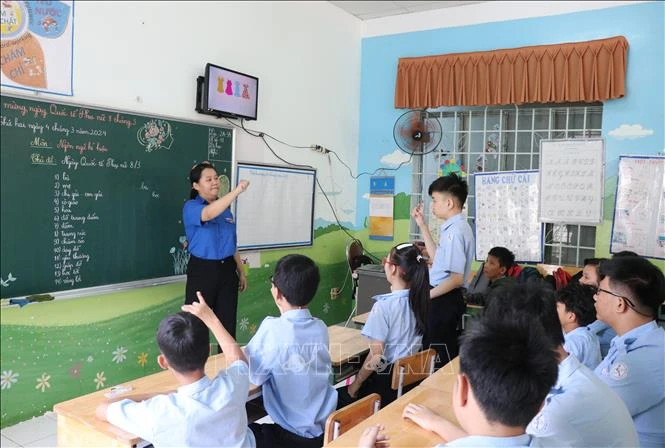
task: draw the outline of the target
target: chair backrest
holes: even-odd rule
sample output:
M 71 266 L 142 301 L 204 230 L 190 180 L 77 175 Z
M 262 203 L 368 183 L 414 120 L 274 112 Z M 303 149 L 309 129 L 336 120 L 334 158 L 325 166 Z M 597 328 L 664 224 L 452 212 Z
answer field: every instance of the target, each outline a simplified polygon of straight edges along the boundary
M 402 358 L 396 361 L 393 367 L 391 388 L 397 392 L 398 399 L 402 394 L 403 387 L 424 379 L 433 373 L 436 356 L 436 351 L 431 348 L 407 357 Z
M 375 392 L 365 397 L 334 412 L 330 414 L 326 422 L 324 436 L 324 446 L 367 418 L 379 411 L 381 403 L 381 396 Z

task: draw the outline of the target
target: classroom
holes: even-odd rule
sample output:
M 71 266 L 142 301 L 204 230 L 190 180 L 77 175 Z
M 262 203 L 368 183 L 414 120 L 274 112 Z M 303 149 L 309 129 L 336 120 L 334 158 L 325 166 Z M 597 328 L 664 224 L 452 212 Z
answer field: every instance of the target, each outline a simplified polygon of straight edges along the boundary
M 433 205 L 427 187 L 438 177 L 456 173 L 469 182 L 469 194 L 464 212 L 476 238 L 471 269 L 476 274 L 492 246 L 508 246 L 521 266 L 540 266 L 541 273 L 551 274 L 560 266 L 574 274 L 584 268 L 584 260 L 631 250 L 665 271 L 665 140 L 665 3 L 660 1 L 595 1 L 349 2 L 305 1 L 115 2 L 63 0 L 58 2 L 2 1 L 1 205 L 0 346 L 2 446 L 57 446 L 55 405 L 160 372 L 155 331 L 164 317 L 179 310 L 185 299 L 188 250 L 182 211 L 190 189 L 189 167 L 211 159 L 226 191 L 237 190 L 240 179 L 251 179 L 231 210 L 237 216 L 239 259 L 247 289 L 239 293 L 235 337 L 241 347 L 251 340 L 266 317 L 280 315 L 270 291 L 276 263 L 287 254 L 302 254 L 316 261 L 322 279 L 308 310 L 342 340 L 348 335 L 341 328 L 361 328 L 350 319 L 362 312 L 347 254 L 354 239 L 376 266 L 397 244 L 424 239 L 411 211 L 422 202 L 434 241 L 443 222 L 428 212 Z M 207 88 L 207 63 L 259 81 L 251 94 L 237 84 L 217 89 L 236 101 L 255 95 L 254 112 L 240 113 L 241 119 L 201 112 L 201 92 Z M 542 73 L 526 62 L 531 51 L 551 46 L 579 55 L 562 89 L 528 85 Z M 519 69 L 495 69 L 491 78 L 506 89 L 494 99 L 469 67 L 498 49 Z M 437 81 L 440 89 L 426 90 L 430 74 L 418 69 L 437 58 L 469 57 L 467 66 Z M 592 88 L 571 88 L 583 62 L 611 46 L 610 55 L 599 58 L 607 72 L 595 74 Z M 519 94 L 513 87 L 512 75 L 525 87 Z

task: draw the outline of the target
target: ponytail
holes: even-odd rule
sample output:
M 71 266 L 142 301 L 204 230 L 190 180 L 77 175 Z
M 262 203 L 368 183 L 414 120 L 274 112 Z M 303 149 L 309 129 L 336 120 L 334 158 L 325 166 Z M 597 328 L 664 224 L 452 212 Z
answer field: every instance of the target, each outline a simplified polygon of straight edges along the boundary
M 421 253 L 418 247 L 412 244 L 403 244 L 395 247 L 391 252 L 390 258 L 400 269 L 400 275 L 409 285 L 409 305 L 416 319 L 416 330 L 418 335 L 424 335 L 426 328 L 427 316 L 429 311 L 430 301 L 429 272 L 426 258 Z

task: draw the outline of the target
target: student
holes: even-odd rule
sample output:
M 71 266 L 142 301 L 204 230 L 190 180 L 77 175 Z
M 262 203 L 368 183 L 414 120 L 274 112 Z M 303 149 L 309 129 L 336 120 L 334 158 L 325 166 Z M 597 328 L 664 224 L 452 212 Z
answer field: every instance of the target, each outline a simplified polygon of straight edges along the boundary
M 220 371 L 212 381 L 205 374 L 204 367 L 210 350 L 208 329 L 199 318 L 186 312 L 179 312 L 162 319 L 157 332 L 157 341 L 160 351 L 157 361 L 160 367 L 171 371 L 181 385 L 176 392 L 162 395 L 137 397 L 122 397 L 99 405 L 96 412 L 99 418 L 152 443 L 156 447 L 166 446 L 197 447 L 202 446 L 255 447 L 255 437 L 248 427 L 245 406 L 249 390 L 248 365 L 240 348 L 218 320 L 211 328 L 225 354 L 228 368 Z M 183 310 L 190 310 L 200 304 L 183 305 Z M 199 291 L 198 298 L 204 306 L 205 302 Z M 134 401 L 130 398 L 146 401 Z
M 596 368 L 595 373 L 623 399 L 633 419 L 642 446 L 665 446 L 665 331 L 655 323 L 658 308 L 665 299 L 665 278 L 662 271 L 643 257 L 614 257 L 600 264 L 601 281 L 595 296 L 597 317 L 610 325 L 617 333 L 605 358 Z
M 577 283 L 571 283 L 556 292 L 556 306 L 557 312 L 565 340 L 564 349 L 575 356 L 580 362 L 592 370 L 600 363 L 601 359 L 600 343 L 597 337 L 587 326 L 596 320 L 596 315 L 593 298 L 595 291 L 593 287 Z
M 599 340 L 601 353 L 601 359 L 606 356 L 610 346 L 611 340 L 617 335 L 608 324 L 596 319 L 587 326 L 591 332 L 595 334 Z M 579 279 L 579 283 L 597 288 L 600 280 L 599 267 L 600 263 L 606 259 L 601 258 L 590 258 L 584 260 L 584 266 Z
M 513 253 L 506 248 L 502 247 L 492 247 L 489 252 L 483 267 L 483 273 L 490 282 L 486 291 L 466 295 L 466 302 L 470 304 L 486 306 L 493 292 L 497 288 L 504 286 L 509 286 L 515 283 L 515 278 L 506 275 L 507 271 L 515 264 L 515 257 Z
M 452 392 L 452 407 L 461 428 L 422 405 L 411 403 L 404 408 L 403 416 L 425 429 L 435 432 L 448 442 L 446 446 L 541 446 L 542 442 L 525 433 L 526 426 L 538 412 L 548 392 L 555 383 L 557 377 L 556 354 L 541 325 L 532 325 L 530 319 L 523 318 L 507 319 L 488 318 L 489 314 L 486 312 L 465 331 L 459 356 L 460 372 Z M 496 296 L 491 303 L 490 308 L 495 304 Z
M 255 424 L 249 425 L 256 435 L 257 446 L 290 447 L 320 447 L 323 443 L 324 425 L 329 414 L 337 408 L 337 392 L 330 383 L 332 368 L 328 347 L 328 329 L 324 322 L 311 316 L 308 305 L 314 297 L 320 281 L 319 269 L 309 257 L 293 254 L 284 256 L 277 262 L 271 281 L 271 292 L 276 305 L 280 312 L 281 317 L 266 317 L 245 348 L 245 352 L 250 361 L 250 383 L 263 386 L 263 403 L 274 424 Z
M 424 217 L 422 203 L 412 210 L 412 216 L 415 220 L 422 234 L 428 254 L 434 259 L 429 272 L 431 289 L 430 293 L 431 301 L 426 333 L 423 337 L 423 348 L 431 347 L 437 350 L 439 367 L 456 357 L 459 349 L 457 338 L 457 328 L 465 309 L 465 305 L 461 288 L 465 286 L 470 279 L 471 265 L 474 257 L 475 247 L 473 232 L 462 212 L 468 193 L 468 184 L 455 173 L 437 179 L 429 187 L 428 192 L 432 200 L 432 212 L 437 218 L 446 220 L 440 230 L 438 247 L 434 242 Z
M 427 310 L 429 303 L 429 279 L 427 263 L 417 246 L 412 243 L 403 243 L 392 248 L 388 256 L 382 260 L 386 278 L 391 286 L 391 292 L 373 297 L 376 300 L 361 333 L 370 340 L 370 351 L 353 383 L 348 386 L 348 398 L 340 393 L 338 408 L 374 392 L 381 394 L 382 407 L 395 400 L 396 392 L 391 388 L 392 366 L 398 359 L 415 354 L 421 349 L 422 335 L 426 329 Z

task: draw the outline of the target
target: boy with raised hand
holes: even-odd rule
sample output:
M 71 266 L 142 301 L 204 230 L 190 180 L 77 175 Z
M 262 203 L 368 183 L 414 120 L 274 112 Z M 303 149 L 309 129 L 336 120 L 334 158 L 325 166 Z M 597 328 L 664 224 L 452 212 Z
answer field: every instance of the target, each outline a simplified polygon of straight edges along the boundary
M 465 309 L 465 305 L 461 287 L 466 286 L 470 278 L 471 266 L 474 257 L 475 247 L 473 232 L 462 212 L 468 193 L 468 184 L 455 173 L 437 179 L 429 186 L 428 193 L 432 200 L 432 212 L 437 218 L 446 220 L 440 230 L 438 247 L 434 242 L 424 217 L 423 207 L 421 203 L 411 212 L 420 230 L 428 253 L 433 262 L 429 272 L 431 286 L 430 297 L 432 301 L 426 332 L 423 338 L 423 348 L 433 347 L 438 353 L 438 366 L 457 356 L 459 348 L 457 337 L 457 328 Z
M 205 364 L 210 350 L 208 329 L 199 318 L 185 311 L 167 316 L 160 324 L 157 333 L 157 341 L 160 351 L 157 360 L 161 368 L 170 370 L 180 383 L 177 392 L 151 397 L 132 397 L 146 401 L 135 402 L 130 398 L 121 398 L 99 405 L 97 409 L 97 417 L 152 443 L 156 447 L 168 446 L 181 447 L 218 446 L 231 447 L 255 447 L 255 437 L 248 427 L 245 405 L 249 390 L 248 367 L 244 354 L 233 339 L 220 323 L 211 328 L 225 354 L 228 368 L 220 371 L 212 381 L 205 374 Z M 198 297 L 201 303 L 182 306 L 183 310 L 190 311 L 204 307 L 214 316 L 199 292 Z
M 556 291 L 556 302 L 557 312 L 565 338 L 564 349 L 575 356 L 580 362 L 592 370 L 601 362 L 601 353 L 599 339 L 587 326 L 596 320 L 596 315 L 593 296 L 596 288 L 578 283 L 570 283 L 565 287 Z
M 642 446 L 665 446 L 665 332 L 655 321 L 658 309 L 665 299 L 665 277 L 660 269 L 642 257 L 615 257 L 600 264 L 601 280 L 595 296 L 597 317 L 611 326 L 618 335 L 612 341 L 608 354 L 596 368 L 595 373 L 621 397 L 630 412 Z

